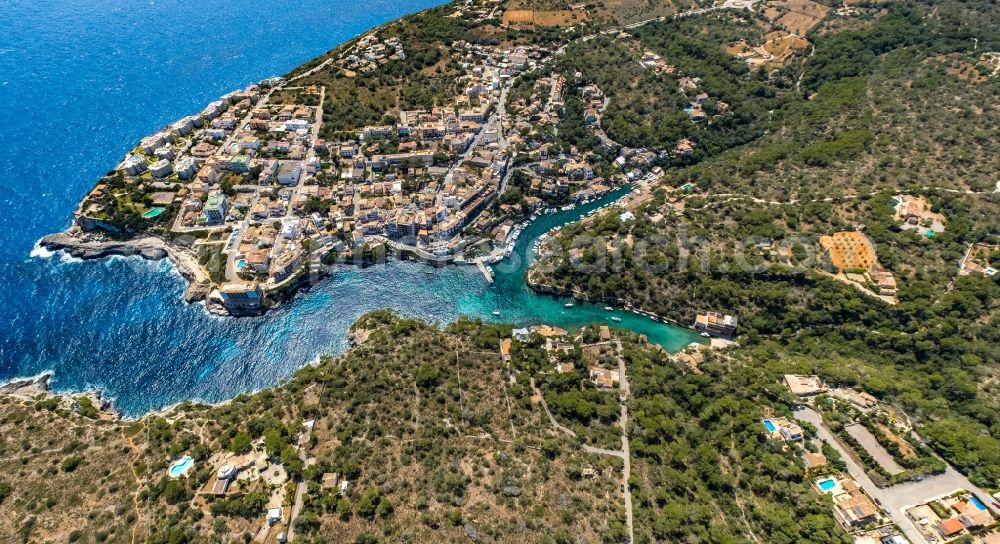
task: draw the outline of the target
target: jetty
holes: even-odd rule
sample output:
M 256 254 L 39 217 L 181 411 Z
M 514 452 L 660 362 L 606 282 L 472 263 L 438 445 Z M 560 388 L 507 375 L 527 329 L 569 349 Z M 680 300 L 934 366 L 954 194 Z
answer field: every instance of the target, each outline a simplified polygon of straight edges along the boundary
M 476 259 L 476 265 L 487 281 L 488 283 L 493 284 L 494 280 L 492 272 L 487 268 L 482 259 Z

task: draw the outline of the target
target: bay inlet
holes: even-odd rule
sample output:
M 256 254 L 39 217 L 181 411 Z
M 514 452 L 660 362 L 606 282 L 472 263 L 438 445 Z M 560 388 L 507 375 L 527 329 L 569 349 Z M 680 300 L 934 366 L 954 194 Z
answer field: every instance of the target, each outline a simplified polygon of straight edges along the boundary
M 587 206 L 541 217 L 522 232 L 511 258 L 495 265 L 495 282 L 490 286 L 473 266 L 434 268 L 404 260 L 369 268 L 337 267 L 331 276 L 264 317 L 239 319 L 215 317 L 181 299 L 186 283 L 168 262 L 117 257 L 83 262 L 57 254 L 28 256 L 35 239 L 64 227 L 78 198 L 139 136 L 188 113 L 197 105 L 250 81 L 284 71 L 379 22 L 440 2 L 416 2 L 409 6 L 386 6 L 379 19 L 366 14 L 352 25 L 341 20 L 332 34 L 318 20 L 296 27 L 305 36 L 291 36 L 279 28 L 255 27 L 254 58 L 243 54 L 177 67 L 188 59 L 213 59 L 219 45 L 198 40 L 171 40 L 159 35 L 175 19 L 195 28 L 214 17 L 192 6 L 144 8 L 145 33 L 102 33 L 99 38 L 64 43 L 57 33 L 42 59 L 5 47 L 0 63 L 12 77 L 0 91 L 19 121 L 9 129 L 17 145 L 2 152 L 4 242 L 0 248 L 0 285 L 7 303 L 0 311 L 0 319 L 9 324 L 0 341 L 0 381 L 52 371 L 52 389 L 65 393 L 99 388 L 125 416 L 136 416 L 187 399 L 215 402 L 277 383 L 321 355 L 341 353 L 347 346 L 347 329 L 364 312 L 384 308 L 442 325 L 464 316 L 517 325 L 546 323 L 572 329 L 595 321 L 630 329 L 673 351 L 699 338 L 692 331 L 651 321 L 648 317 L 533 292 L 523 281 L 534 240 L 552 228 L 578 219 L 592 209 L 623 194 L 623 189 Z M 70 8 L 55 3 L 44 9 L 67 11 L 50 13 L 36 6 L 23 6 L 18 29 L 35 36 L 51 35 L 30 29 L 66 19 L 80 26 L 134 15 L 107 5 L 108 13 L 70 14 Z M 160 44 L 160 58 L 167 59 L 154 86 L 142 64 L 128 55 L 145 55 L 152 41 Z M 301 39 L 314 45 L 295 60 L 267 50 L 282 51 Z M 59 87 L 22 76 L 34 70 L 60 79 Z M 311 5 L 309 14 L 331 8 Z M 102 57 L 110 49 L 123 59 Z M 262 19 L 279 15 L 261 12 Z

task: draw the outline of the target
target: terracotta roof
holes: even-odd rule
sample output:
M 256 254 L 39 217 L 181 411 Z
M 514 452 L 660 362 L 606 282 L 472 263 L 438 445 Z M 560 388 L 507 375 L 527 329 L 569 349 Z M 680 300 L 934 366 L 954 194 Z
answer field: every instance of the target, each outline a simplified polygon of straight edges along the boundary
M 938 524 L 938 528 L 946 537 L 957 533 L 963 530 L 964 526 L 958 518 L 950 518 L 942 521 Z

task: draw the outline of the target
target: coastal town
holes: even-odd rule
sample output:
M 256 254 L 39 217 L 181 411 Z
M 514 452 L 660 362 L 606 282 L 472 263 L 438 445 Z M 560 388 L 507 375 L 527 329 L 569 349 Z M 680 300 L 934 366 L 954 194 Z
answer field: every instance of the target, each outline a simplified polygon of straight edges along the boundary
M 0 542 L 38 543 L 269 544 L 460 542 L 767 544 L 1000 544 L 1000 259 L 996 139 L 1000 33 L 996 7 L 980 0 L 819 1 L 815 0 L 626 0 L 547 4 L 528 0 L 461 0 L 410 14 L 359 34 L 284 74 L 248 85 L 241 75 L 214 89 L 237 89 L 140 139 L 85 193 L 65 231 L 42 238 L 13 271 L 45 269 L 43 280 L 12 283 L 36 309 L 12 319 L 0 386 Z M 42 286 L 84 278 L 53 297 Z
M 327 72 L 353 80 L 375 77 L 408 59 L 405 42 L 385 28 L 364 34 L 312 69 L 287 78 L 273 77 L 225 95 L 196 114 L 187 116 L 144 138 L 83 198 L 70 231 L 41 240 L 50 249 L 68 249 L 82 255 L 133 254 L 171 257 L 191 283 L 186 300 L 206 300 L 210 312 L 237 315 L 257 315 L 289 295 L 331 263 L 370 264 L 386 252 L 435 264 L 478 265 L 488 282 L 492 280 L 488 265 L 509 256 L 522 229 L 534 218 L 588 202 L 632 182 L 650 186 L 663 172 L 656 162 L 690 156 L 696 147 L 685 138 L 669 149 L 628 148 L 606 136 L 600 121 L 611 100 L 593 83 L 567 89 L 566 77 L 550 69 L 565 48 L 530 45 L 503 47 L 455 40 L 446 51 L 458 66 L 454 93 L 443 104 L 427 109 L 390 108 L 381 112 L 381 123 L 333 129 L 326 104 L 335 98 L 315 77 Z M 695 75 L 681 78 L 677 91 L 691 103 L 685 110 L 694 124 L 732 114 L 728 104 L 710 98 Z M 602 142 L 600 154 L 552 144 L 554 134 L 570 112 L 566 100 L 584 105 L 577 122 Z M 675 71 L 654 53 L 645 53 L 640 64 L 670 73 Z M 629 40 L 628 31 L 619 30 L 615 39 Z
M 638 175 L 637 171 L 603 177 L 576 151 L 549 156 L 547 147 L 529 138 L 549 123 L 562 99 L 562 83 L 554 78 L 544 97 L 520 104 L 518 116 L 505 113 L 506 94 L 516 76 L 535 69 L 553 54 L 542 48 L 501 49 L 456 42 L 453 52 L 462 58 L 461 92 L 447 105 L 428 110 L 385 111 L 386 124 L 362 126 L 338 140 L 321 139 L 325 87 L 300 87 L 295 79 L 272 78 L 222 97 L 197 114 L 188 116 L 145 138 L 81 202 L 73 234 L 100 231 L 137 236 L 143 232 L 160 233 L 174 252 L 192 252 L 213 286 L 207 300 L 234 315 L 259 313 L 269 295 L 301 281 L 314 261 L 364 262 L 365 254 L 379 247 L 439 263 L 475 263 L 504 257 L 527 218 L 602 195 Z M 339 70 L 358 78 L 405 58 L 406 51 L 395 37 L 369 33 L 334 60 Z M 498 202 L 513 172 L 529 172 L 532 180 L 524 207 Z M 597 104 L 602 98 L 598 89 L 588 88 L 584 96 Z M 528 119 L 543 109 L 547 117 L 534 125 Z M 596 124 L 590 109 L 586 122 Z

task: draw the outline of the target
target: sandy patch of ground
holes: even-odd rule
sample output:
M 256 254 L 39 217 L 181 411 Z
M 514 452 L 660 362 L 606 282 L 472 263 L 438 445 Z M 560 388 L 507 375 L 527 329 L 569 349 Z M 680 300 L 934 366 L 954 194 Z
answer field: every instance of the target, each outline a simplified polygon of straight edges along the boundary
M 587 21 L 587 14 L 583 11 L 565 10 L 526 10 L 517 9 L 504 11 L 502 22 L 504 26 L 515 26 L 519 27 L 530 26 L 552 26 L 561 27 L 570 26 Z
M 823 19 L 828 13 L 830 8 L 811 0 L 777 0 L 764 7 L 762 12 L 765 17 L 781 26 L 791 33 L 799 36 L 803 36 Z
M 784 60 L 787 55 L 791 54 L 794 50 L 807 48 L 810 44 L 807 40 L 799 36 L 786 33 L 782 31 L 775 31 L 765 35 L 765 42 L 762 47 L 767 53 L 778 59 Z

